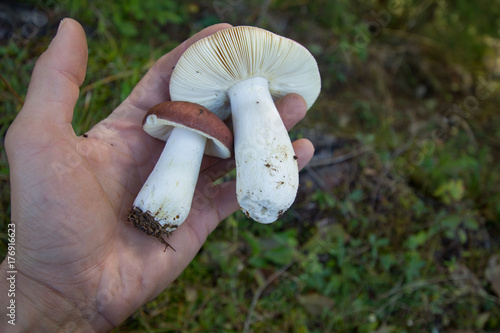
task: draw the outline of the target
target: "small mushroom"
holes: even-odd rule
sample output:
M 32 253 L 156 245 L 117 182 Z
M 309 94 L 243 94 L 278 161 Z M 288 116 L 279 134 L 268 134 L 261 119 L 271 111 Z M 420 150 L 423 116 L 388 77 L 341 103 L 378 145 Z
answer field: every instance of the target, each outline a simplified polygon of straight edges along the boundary
M 305 100 L 309 109 L 319 95 L 321 84 L 317 62 L 306 48 L 294 41 L 256 27 L 238 26 L 218 32 L 197 42 L 185 51 L 173 71 L 170 83 L 170 95 L 173 100 L 186 100 L 200 104 L 208 108 L 224 120 L 231 113 L 233 126 L 237 180 L 237 197 L 242 210 L 255 221 L 263 223 L 272 223 L 290 207 L 295 199 L 298 187 L 298 166 L 289 136 L 274 103 L 275 100 L 290 93 L 300 94 Z
M 160 103 L 149 110 L 146 114 L 143 121 L 143 128 L 149 135 L 166 142 L 165 146 L 157 163 L 135 199 L 128 218 L 137 228 L 156 237 L 165 245 L 162 236 L 169 236 L 186 218 L 190 210 L 203 156 L 205 154 L 222 158 L 230 158 L 233 138 L 230 130 L 223 121 L 205 107 L 197 104 L 181 101 Z

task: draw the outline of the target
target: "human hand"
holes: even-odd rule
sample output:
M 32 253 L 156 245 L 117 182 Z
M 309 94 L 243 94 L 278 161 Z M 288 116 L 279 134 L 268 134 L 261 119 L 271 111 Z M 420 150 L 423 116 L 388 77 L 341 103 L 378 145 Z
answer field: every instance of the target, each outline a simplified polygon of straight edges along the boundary
M 177 250 L 164 252 L 163 244 L 125 222 L 128 210 L 159 156 L 164 143 L 150 137 L 142 129 L 142 119 L 146 111 L 155 104 L 169 100 L 168 85 L 171 72 L 182 52 L 194 42 L 230 25 L 222 24 L 206 28 L 157 61 L 135 88 L 128 98 L 107 117 L 82 136 L 76 136 L 71 124 L 73 112 L 86 71 L 87 49 L 84 31 L 75 20 L 64 19 L 51 45 L 36 63 L 24 105 L 8 132 L 5 144 L 10 166 L 12 220 L 16 225 L 17 306 L 19 319 L 15 328 L 22 327 L 26 330 L 73 331 L 79 328 L 83 331 L 107 331 L 118 325 L 142 305 L 157 296 L 182 272 L 220 221 L 238 209 L 234 181 L 214 185 L 213 181 L 229 171 L 235 162 L 205 157 L 189 217 L 167 241 Z M 279 112 L 286 111 L 284 122 L 289 129 L 305 115 L 307 105 L 299 95 L 288 95 L 277 103 Z M 294 146 L 300 167 L 306 164 L 313 155 L 313 146 L 308 140 L 295 141 Z M 7 273 L 5 261 L 2 265 L 2 275 Z M 0 283 L 5 290 L 6 278 Z

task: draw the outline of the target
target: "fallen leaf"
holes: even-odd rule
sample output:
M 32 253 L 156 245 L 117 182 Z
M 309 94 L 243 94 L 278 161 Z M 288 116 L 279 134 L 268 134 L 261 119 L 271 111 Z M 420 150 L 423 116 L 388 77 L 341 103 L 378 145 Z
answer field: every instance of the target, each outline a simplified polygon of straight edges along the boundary
M 186 301 L 192 303 L 196 301 L 198 297 L 198 293 L 196 289 L 190 287 L 186 287 L 185 290 L 185 295 Z
M 333 307 L 334 301 L 327 297 L 320 294 L 314 293 L 303 295 L 298 296 L 299 303 L 303 306 L 308 313 L 313 316 L 320 316 L 326 308 L 328 310 Z
M 492 288 L 496 295 L 500 297 L 500 259 L 498 255 L 494 255 L 492 256 L 491 256 L 488 262 L 488 266 L 485 271 L 485 274 L 486 278 L 491 285 Z

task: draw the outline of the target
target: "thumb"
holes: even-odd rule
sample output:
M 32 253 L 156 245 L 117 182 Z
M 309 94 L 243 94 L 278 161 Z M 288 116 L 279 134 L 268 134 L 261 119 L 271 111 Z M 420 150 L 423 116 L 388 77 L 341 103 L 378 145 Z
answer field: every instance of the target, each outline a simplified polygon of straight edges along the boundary
M 16 118 L 12 127 L 23 127 L 22 132 L 27 133 L 31 131 L 44 133 L 42 138 L 55 133 L 62 130 L 66 133 L 71 124 L 74 109 L 79 93 L 79 87 L 84 81 L 88 54 L 85 33 L 81 25 L 74 20 L 67 18 L 61 21 L 56 35 L 47 49 L 37 61 L 33 71 L 24 106 Z M 36 141 L 40 142 L 40 135 Z

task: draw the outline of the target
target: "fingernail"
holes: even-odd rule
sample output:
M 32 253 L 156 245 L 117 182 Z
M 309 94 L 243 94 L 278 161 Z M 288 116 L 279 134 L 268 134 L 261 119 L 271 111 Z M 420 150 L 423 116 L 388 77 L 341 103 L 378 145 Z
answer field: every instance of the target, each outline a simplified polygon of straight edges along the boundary
M 59 24 L 56 34 L 57 36 L 57 32 L 58 34 L 60 30 L 64 23 L 65 23 L 66 19 L 62 19 Z

